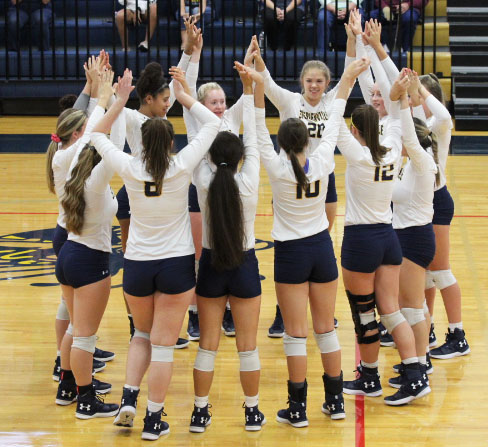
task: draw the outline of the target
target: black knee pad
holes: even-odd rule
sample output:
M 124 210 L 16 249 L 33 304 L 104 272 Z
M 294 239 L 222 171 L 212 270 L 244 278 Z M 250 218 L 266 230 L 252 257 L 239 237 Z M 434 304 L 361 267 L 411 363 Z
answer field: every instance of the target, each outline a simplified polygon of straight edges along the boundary
M 380 340 L 380 336 L 379 331 L 375 334 L 368 336 L 363 335 L 367 332 L 378 328 L 378 324 L 375 317 L 375 294 L 374 292 L 368 295 L 355 295 L 346 290 L 346 293 L 348 298 L 355 327 L 355 332 L 357 336 L 357 340 L 358 344 L 370 344 Z M 366 313 L 373 310 L 373 321 L 363 324 L 360 317 L 360 313 Z

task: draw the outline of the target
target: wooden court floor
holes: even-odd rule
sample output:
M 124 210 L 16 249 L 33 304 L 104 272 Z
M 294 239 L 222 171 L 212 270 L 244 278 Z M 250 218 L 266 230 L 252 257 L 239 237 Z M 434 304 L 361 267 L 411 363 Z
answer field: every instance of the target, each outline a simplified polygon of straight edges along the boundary
M 270 232 L 272 224 L 269 180 L 262 169 L 256 234 L 261 273 L 264 277 L 261 315 L 258 338 L 262 368 L 260 407 L 269 421 L 260 433 L 244 432 L 243 396 L 238 379 L 239 364 L 234 339 L 222 336 L 210 398 L 213 416 L 211 425 L 204 434 L 189 434 L 188 428 L 193 402 L 192 366 L 198 345 L 191 343 L 189 348 L 175 352 L 174 374 L 165 406 L 172 433 L 156 442 L 161 445 L 207 447 L 230 444 L 250 447 L 267 446 L 424 446 L 433 447 L 467 445 L 471 447 L 488 445 L 488 393 L 485 378 L 488 365 L 488 317 L 485 299 L 488 288 L 488 201 L 488 156 L 457 156 L 450 159 L 447 172 L 449 187 L 456 204 L 456 215 L 451 229 L 452 269 L 460 283 L 463 294 L 463 319 L 471 352 L 470 356 L 444 361 L 434 360 L 434 374 L 430 376 L 433 392 L 427 397 L 405 407 L 394 408 L 386 406 L 381 397 L 364 399 L 346 395 L 346 420 L 333 422 L 319 411 L 324 397 L 320 357 L 312 335 L 308 339 L 309 369 L 308 428 L 298 429 L 276 423 L 275 412 L 286 405 L 286 364 L 281 339 L 269 339 L 266 334 L 274 316 L 273 253 Z M 112 426 L 112 418 L 81 421 L 74 418 L 75 406 L 59 407 L 54 404 L 57 385 L 51 378 L 55 354 L 54 319 L 60 294 L 54 274 L 55 259 L 51 247 L 50 238 L 56 223 L 57 199 L 47 191 L 44 178 L 44 156 L 33 154 L 0 154 L 0 446 L 68 446 L 93 447 L 142 445 L 140 435 L 148 390 L 143 382 L 135 426 L 132 430 Z M 98 334 L 98 346 L 116 352 L 116 357 L 98 377 L 113 384 L 113 390 L 106 398 L 107 402 L 120 402 L 128 343 L 128 324 L 120 287 L 122 279 L 120 246 L 115 237 L 112 286 L 112 295 Z M 344 379 L 353 379 L 356 360 L 353 326 L 343 287 L 340 282 L 336 314 L 340 324 L 338 331 L 343 351 Z M 344 197 L 344 159 L 336 155 L 336 174 L 339 199 L 337 219 L 332 234 L 338 262 L 343 231 Z M 392 365 L 399 360 L 395 348 L 382 348 L 380 352 L 380 371 L 385 395 L 393 394 L 393 389 L 388 387 L 387 379 L 393 376 Z M 446 326 L 446 318 L 439 295 L 435 315 L 437 339 L 442 342 Z M 112 184 L 115 191 L 122 183 L 115 177 Z

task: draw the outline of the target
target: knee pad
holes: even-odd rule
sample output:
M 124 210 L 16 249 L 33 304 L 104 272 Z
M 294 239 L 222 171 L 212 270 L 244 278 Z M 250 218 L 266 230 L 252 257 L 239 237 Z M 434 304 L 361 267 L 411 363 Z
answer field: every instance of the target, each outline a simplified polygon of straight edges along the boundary
M 306 346 L 307 338 L 305 337 L 298 338 L 290 336 L 285 333 L 283 340 L 285 355 L 288 356 L 307 356 Z
M 259 355 L 257 347 L 255 350 L 249 351 L 240 352 L 238 353 L 240 361 L 240 371 L 245 372 L 256 371 L 260 370 L 260 362 Z
M 392 334 L 393 330 L 400 324 L 406 321 L 400 310 L 399 310 L 390 314 L 380 315 L 381 321 L 389 333 Z
M 194 369 L 201 371 L 208 372 L 213 372 L 214 368 L 215 359 L 218 351 L 205 350 L 199 347 L 198 350 L 197 355 L 195 360 Z
M 425 281 L 425 290 L 431 289 L 432 288 L 436 285 L 434 281 L 433 272 L 429 270 L 426 270 Z
M 143 332 L 139 330 L 136 328 L 134 328 L 134 333 L 133 338 L 137 337 L 142 338 L 148 340 L 150 340 L 150 334 L 145 332 Z
M 61 300 L 58 306 L 56 317 L 56 319 L 65 321 L 70 320 L 69 312 L 68 311 L 65 300 L 62 297 Z
M 456 283 L 456 279 L 454 275 L 452 273 L 450 269 L 449 270 L 445 270 L 433 271 L 430 273 L 433 275 L 433 279 L 436 286 L 439 290 L 442 290 Z
M 158 362 L 162 362 L 169 363 L 173 362 L 174 346 L 167 346 L 157 345 L 151 344 L 151 361 Z
M 365 332 L 378 329 L 378 324 L 376 320 L 375 309 L 375 295 L 374 293 L 367 295 L 355 295 L 346 290 L 346 294 L 348 298 L 355 327 L 355 332 L 357 336 L 357 340 L 358 344 L 370 344 L 380 340 L 380 336 L 379 331 L 375 334 L 369 336 L 365 336 Z
M 66 334 L 71 335 L 72 337 L 73 333 L 73 327 L 71 323 L 70 322 L 66 331 Z
M 423 310 L 425 315 L 430 315 L 430 311 L 427 305 L 426 299 L 425 301 L 424 299 L 423 306 Z
M 412 327 L 417 324 L 425 320 L 424 308 L 402 308 L 401 311 L 402 314 L 406 320 L 408 324 Z
M 314 335 L 316 342 L 321 354 L 325 354 L 341 350 L 338 338 L 337 333 L 335 329 L 329 332 L 320 334 L 314 333 Z
M 76 348 L 93 354 L 95 352 L 96 340 L 96 336 L 94 333 L 94 335 L 86 337 L 73 337 L 73 339 L 72 348 Z

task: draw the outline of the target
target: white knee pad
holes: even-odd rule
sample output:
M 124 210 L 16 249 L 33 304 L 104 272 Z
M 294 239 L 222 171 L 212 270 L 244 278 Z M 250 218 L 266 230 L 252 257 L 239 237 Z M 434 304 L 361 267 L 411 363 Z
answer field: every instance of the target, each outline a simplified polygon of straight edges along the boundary
M 205 350 L 199 347 L 197 353 L 194 365 L 194 369 L 201 371 L 208 372 L 213 372 L 214 368 L 215 359 L 218 351 Z
M 454 275 L 452 273 L 450 269 L 446 270 L 432 271 L 433 279 L 436 286 L 439 290 L 442 290 L 456 283 L 456 279 Z
M 292 337 L 285 333 L 283 339 L 285 355 L 288 356 L 306 356 L 307 354 L 306 347 L 307 337 L 298 338 Z
M 434 277 L 433 276 L 433 272 L 429 270 L 426 271 L 425 280 L 425 290 L 431 289 L 431 288 L 435 287 Z
M 375 312 L 373 311 L 374 312 L 364 313 L 359 313 L 359 316 L 361 324 L 362 325 L 366 326 L 368 324 L 376 320 Z
M 70 322 L 66 331 L 66 334 L 71 335 L 72 337 L 73 333 L 73 327 L 71 323 Z
M 260 370 L 260 362 L 258 350 L 257 348 L 252 351 L 246 351 L 238 353 L 240 361 L 240 371 L 246 372 L 251 371 L 256 371 Z
M 143 332 L 135 328 L 133 338 L 137 337 L 142 338 L 148 340 L 150 340 L 150 335 L 149 333 Z
M 412 327 L 417 324 L 425 320 L 424 308 L 402 308 L 401 311 L 402 315 L 403 315 L 410 326 Z
M 158 362 L 162 362 L 169 363 L 173 362 L 174 346 L 167 346 L 157 345 L 151 344 L 151 361 Z
M 56 317 L 56 319 L 65 321 L 69 321 L 70 319 L 69 312 L 65 301 L 62 297 L 58 306 Z
M 94 333 L 94 335 L 86 337 L 73 337 L 72 349 L 73 348 L 75 348 L 89 352 L 93 354 L 95 352 L 96 340 L 96 336 Z
M 382 315 L 380 315 L 381 321 L 389 333 L 392 334 L 393 330 L 400 324 L 406 321 L 400 310 L 397 311 L 390 314 Z
M 326 333 L 318 334 L 314 332 L 314 336 L 318 347 L 321 353 L 321 354 L 325 354 L 338 351 L 341 349 L 336 331 L 334 330 Z
M 424 300 L 423 305 L 423 310 L 425 315 L 430 315 L 430 311 L 428 307 L 427 302 L 428 301 Z

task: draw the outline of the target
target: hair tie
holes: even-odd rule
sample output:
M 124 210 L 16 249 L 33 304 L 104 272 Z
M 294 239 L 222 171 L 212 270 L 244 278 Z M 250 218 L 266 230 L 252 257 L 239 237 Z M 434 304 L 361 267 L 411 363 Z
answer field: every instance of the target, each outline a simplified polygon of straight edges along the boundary
M 53 142 L 60 143 L 61 141 L 60 137 L 55 133 L 51 134 L 51 139 Z
M 223 162 L 222 162 L 218 165 L 221 167 L 227 167 L 227 163 Z

